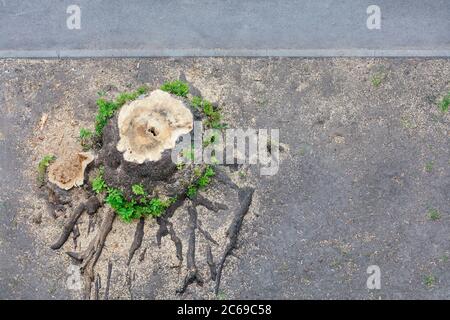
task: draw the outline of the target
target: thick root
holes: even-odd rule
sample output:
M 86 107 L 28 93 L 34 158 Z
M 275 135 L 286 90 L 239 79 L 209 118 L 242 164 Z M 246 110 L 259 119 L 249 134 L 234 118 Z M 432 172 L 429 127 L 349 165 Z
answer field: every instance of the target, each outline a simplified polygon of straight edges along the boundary
M 238 238 L 238 235 L 240 231 L 244 217 L 248 212 L 252 201 L 254 189 L 250 188 L 245 188 L 239 190 L 238 194 L 240 202 L 240 208 L 236 213 L 231 225 L 227 233 L 228 243 L 220 260 L 217 267 L 217 275 L 216 280 L 215 293 L 218 294 L 223 268 L 226 260 L 236 246 Z
M 177 291 L 178 294 L 183 294 L 186 290 L 189 285 L 195 282 L 200 286 L 204 283 L 203 279 L 199 273 L 195 261 L 195 250 L 196 252 L 195 243 L 195 231 L 197 227 L 197 211 L 194 205 L 188 208 L 189 216 L 189 227 L 190 233 L 187 253 L 186 256 L 186 262 L 188 271 L 183 283 L 181 287 Z
M 95 237 L 90 243 L 87 249 L 83 253 L 67 252 L 69 256 L 77 260 L 81 263 L 81 270 L 83 274 L 84 278 L 84 299 L 90 299 L 92 282 L 94 281 L 94 268 L 100 256 L 104 246 L 107 237 L 112 228 L 113 223 L 115 219 L 116 215 L 112 210 L 108 210 L 103 220 L 102 224 L 98 233 Z
M 86 211 L 90 214 L 95 213 L 101 205 L 97 197 L 93 196 L 94 197 L 89 198 L 87 202 L 80 204 L 74 211 L 68 219 L 68 220 L 64 225 L 62 233 L 60 237 L 51 247 L 51 249 L 56 250 L 60 249 L 64 245 L 68 239 L 76 224 L 79 218 L 84 211 Z
M 136 251 L 141 247 L 143 239 L 144 233 L 145 218 L 141 217 L 136 227 L 136 229 L 133 241 L 131 246 L 129 250 L 129 256 L 128 260 L 127 265 L 130 265 L 132 259 Z

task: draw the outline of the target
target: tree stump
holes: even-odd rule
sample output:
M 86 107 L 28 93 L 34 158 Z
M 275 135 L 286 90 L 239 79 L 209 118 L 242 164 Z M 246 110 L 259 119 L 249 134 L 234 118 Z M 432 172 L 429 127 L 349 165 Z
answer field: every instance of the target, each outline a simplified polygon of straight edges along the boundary
M 103 142 L 98 161 L 104 165 L 104 178 L 108 186 L 122 189 L 125 195 L 130 195 L 131 187 L 136 184 L 142 184 L 149 192 L 158 186 L 158 192 L 171 196 L 180 192 L 185 188 L 183 182 L 190 181 L 191 169 L 178 170 L 176 164 L 172 160 L 172 150 L 183 135 L 191 133 L 193 129 L 194 113 L 190 108 L 188 103 L 161 90 L 155 90 L 150 95 L 142 97 L 122 107 L 119 113 L 112 118 L 104 129 L 103 136 Z

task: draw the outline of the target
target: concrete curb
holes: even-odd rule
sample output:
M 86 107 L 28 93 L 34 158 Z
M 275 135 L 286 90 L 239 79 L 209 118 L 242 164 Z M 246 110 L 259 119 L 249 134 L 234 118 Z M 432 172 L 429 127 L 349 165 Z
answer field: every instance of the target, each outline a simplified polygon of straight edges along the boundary
M 291 49 L 186 49 L 141 49 L 137 50 L 119 49 L 91 50 L 87 49 L 82 49 L 78 50 L 0 50 L 0 58 L 84 58 L 107 57 L 116 57 L 120 58 L 131 57 L 442 57 L 446 58 L 450 57 L 450 49 L 389 49 L 385 50 L 381 49 L 307 49 L 303 50 Z

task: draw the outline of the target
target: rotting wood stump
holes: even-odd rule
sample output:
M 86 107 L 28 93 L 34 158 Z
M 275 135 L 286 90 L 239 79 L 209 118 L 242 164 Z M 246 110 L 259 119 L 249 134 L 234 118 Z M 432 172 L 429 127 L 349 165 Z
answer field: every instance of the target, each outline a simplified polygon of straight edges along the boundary
M 184 102 L 160 90 L 155 90 L 147 97 L 136 100 L 122 107 L 119 113 L 115 115 L 104 129 L 103 138 L 103 145 L 99 153 L 98 161 L 104 165 L 104 178 L 108 185 L 123 189 L 125 192 L 131 190 L 132 185 L 141 184 L 147 188 L 152 189 L 162 182 L 172 186 L 180 179 L 176 164 L 172 160 L 172 151 L 177 141 L 182 135 L 192 133 L 194 117 L 192 112 Z M 180 190 L 167 191 L 172 193 Z

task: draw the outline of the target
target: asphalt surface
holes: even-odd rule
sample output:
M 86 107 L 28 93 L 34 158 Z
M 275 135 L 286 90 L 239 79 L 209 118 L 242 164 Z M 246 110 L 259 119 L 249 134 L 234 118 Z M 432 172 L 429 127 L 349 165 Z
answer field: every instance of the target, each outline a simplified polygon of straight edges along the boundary
M 446 0 L 402 0 L 396 1 L 382 0 L 334 1 L 330 0 L 310 1 L 306 0 L 246 1 L 230 0 L 226 1 L 210 0 L 203 1 L 181 0 L 155 1 L 133 0 L 126 1 L 112 0 L 88 0 L 67 1 L 45 0 L 22 1 L 0 0 L 0 57 L 76 57 L 99 56 L 446 56 L 450 56 L 450 2 Z M 367 29 L 367 7 L 375 4 L 381 9 L 380 29 Z M 79 29 L 68 29 L 67 19 L 72 28 L 78 20 L 69 19 L 73 12 L 67 13 L 68 6 L 77 4 L 80 9 Z
M 29 144 L 44 112 L 50 114 L 46 131 L 57 125 L 60 113 L 71 107 L 78 127 L 91 124 L 95 115 L 97 91 L 115 87 L 115 94 L 146 83 L 155 88 L 165 81 L 184 75 L 204 96 L 222 106 L 227 122 L 237 128 L 280 128 L 280 141 L 289 147 L 275 176 L 256 178 L 256 192 L 252 211 L 245 219 L 235 254 L 227 263 L 222 280 L 221 295 L 227 298 L 254 299 L 260 298 L 303 299 L 449 299 L 450 287 L 450 207 L 449 188 L 450 177 L 449 114 L 438 111 L 436 102 L 450 90 L 450 61 L 446 59 L 326 59 L 167 58 L 163 59 L 0 60 L 0 175 L 3 183 L 0 189 L 0 298 L 61 299 L 78 296 L 66 287 L 67 269 L 71 262 L 67 255 L 49 250 L 53 238 L 44 241 L 30 231 L 34 202 L 28 198 L 36 192 L 34 176 L 23 176 L 30 158 Z M 158 299 L 178 273 L 175 269 L 164 269 L 157 266 L 148 270 L 149 278 L 139 278 L 133 287 L 133 298 Z M 376 264 L 381 270 L 381 290 L 368 290 L 366 268 Z M 116 253 L 112 290 L 122 290 L 124 277 L 116 267 L 126 254 Z M 149 253 L 158 249 L 154 236 L 149 231 L 143 239 Z M 43 221 L 38 228 L 43 233 L 47 224 L 55 224 L 46 210 L 42 209 Z M 202 287 L 192 285 L 184 298 L 201 297 Z M 243 169 L 242 184 L 258 172 L 258 167 Z M 440 219 L 429 219 L 430 207 L 440 211 Z M 372 81 L 374 75 L 383 76 L 380 85 L 374 85 Z M 118 221 L 113 230 L 125 227 Z M 129 298 L 116 294 L 113 298 Z

